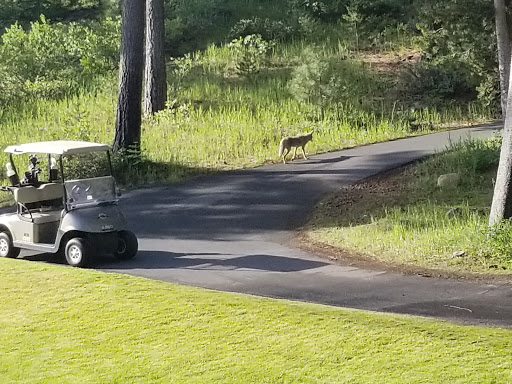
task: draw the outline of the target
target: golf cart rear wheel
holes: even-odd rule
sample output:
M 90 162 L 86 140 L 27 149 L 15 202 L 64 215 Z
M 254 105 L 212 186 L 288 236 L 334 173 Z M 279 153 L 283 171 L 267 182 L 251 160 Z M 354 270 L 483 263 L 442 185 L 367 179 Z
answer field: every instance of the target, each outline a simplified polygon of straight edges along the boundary
M 114 253 L 115 257 L 121 260 L 127 260 L 133 258 L 136 254 L 138 250 L 138 241 L 136 237 L 132 232 L 123 230 L 118 232 L 118 245 L 117 249 Z
M 14 247 L 11 237 L 7 232 L 0 232 L 0 257 L 15 258 L 19 255 L 20 251 L 20 248 Z
M 85 239 L 81 238 L 71 238 L 67 243 L 65 247 L 65 255 L 67 263 L 72 266 L 77 267 L 83 267 L 87 265 L 89 261 L 91 253 L 90 247 L 88 243 Z

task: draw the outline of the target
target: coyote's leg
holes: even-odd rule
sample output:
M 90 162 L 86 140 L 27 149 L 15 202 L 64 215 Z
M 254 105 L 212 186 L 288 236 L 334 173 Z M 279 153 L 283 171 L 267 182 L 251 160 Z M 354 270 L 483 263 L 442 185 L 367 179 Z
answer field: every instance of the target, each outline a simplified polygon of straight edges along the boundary
M 286 157 L 287 155 L 290 151 L 290 149 L 286 148 L 285 149 L 286 152 L 284 152 L 282 158 L 283 156 L 283 163 L 286 164 Z
M 308 160 L 306 159 L 308 159 L 305 152 L 305 146 L 300 147 L 302 148 L 304 159 Z
M 296 157 L 297 147 L 294 147 L 294 153 L 292 159 L 293 161 Z

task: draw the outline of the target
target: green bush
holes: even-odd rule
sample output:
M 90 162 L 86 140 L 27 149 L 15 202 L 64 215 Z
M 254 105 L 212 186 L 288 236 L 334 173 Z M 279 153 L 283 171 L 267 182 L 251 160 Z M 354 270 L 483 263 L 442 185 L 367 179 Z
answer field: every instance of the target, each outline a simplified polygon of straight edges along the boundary
M 439 0 L 422 2 L 419 6 L 416 15 L 417 25 L 420 35 L 417 40 L 422 50 L 423 58 L 430 61 L 434 65 L 443 66 L 445 61 L 451 61 L 461 65 L 464 71 L 470 72 L 471 82 L 475 82 L 475 88 L 470 94 L 472 98 L 478 97 L 482 104 L 488 106 L 494 104 L 493 108 L 499 110 L 499 97 L 495 97 L 498 89 L 498 82 L 490 79 L 498 79 L 496 71 L 497 66 L 494 15 L 493 3 L 485 0 Z M 441 75 L 446 81 L 446 77 L 452 77 L 452 83 L 457 75 L 450 68 L 451 73 L 449 75 L 443 67 Z
M 170 55 L 175 57 L 204 48 L 211 42 L 220 41 L 225 37 L 228 29 L 227 25 L 231 25 L 232 11 L 225 0 L 164 0 L 166 17 L 165 22 L 166 50 Z
M 41 14 L 46 15 L 49 19 L 57 21 L 66 21 L 92 19 L 96 19 L 108 10 L 112 5 L 110 0 L 41 0 L 37 1 L 29 0 L 0 0 L 0 31 L 3 31 L 14 23 L 18 23 L 25 27 L 29 27 L 30 23 L 39 19 Z
M 295 10 L 322 22 L 336 22 L 342 15 L 346 13 L 346 9 L 350 4 L 350 0 L 289 0 L 290 7 Z
M 74 93 L 84 86 L 92 84 L 95 79 L 115 69 L 118 62 L 120 25 L 119 20 L 107 19 L 100 23 L 89 23 L 51 24 L 42 15 L 40 21 L 31 23 L 29 30 L 25 30 L 18 23 L 12 26 L 1 36 L 0 53 L 0 90 L 0 103 L 4 104 L 29 97 L 40 98 L 57 98 Z
M 295 33 L 294 28 L 280 20 L 273 20 L 266 18 L 255 17 L 250 19 L 243 19 L 238 21 L 231 29 L 228 35 L 228 40 L 231 41 L 240 37 L 244 37 L 248 35 L 252 35 L 259 34 L 264 40 L 271 41 L 283 41 L 291 39 Z
M 399 84 L 399 93 L 410 99 L 418 100 L 423 99 L 426 103 L 434 105 L 439 105 L 448 101 L 458 101 L 463 102 L 476 99 L 477 95 L 477 87 L 478 83 L 467 64 L 456 60 L 446 60 L 438 63 L 423 62 L 408 68 L 408 70 L 403 72 Z
M 318 105 L 323 106 L 338 99 L 340 89 L 340 79 L 335 70 L 335 68 L 330 61 L 322 57 L 312 49 L 305 52 L 306 62 L 294 69 L 292 73 L 292 77 L 289 83 L 289 89 L 291 94 L 299 101 L 303 101 Z
M 294 68 L 291 78 L 288 84 L 289 91 L 296 100 L 310 103 L 314 105 L 323 107 L 328 105 L 343 102 L 353 105 L 370 105 L 374 98 L 378 98 L 385 83 L 385 79 L 379 78 L 366 69 L 364 65 L 350 59 L 348 50 L 344 52 L 340 49 L 339 56 L 334 59 L 326 57 L 320 48 L 307 48 L 302 52 L 301 59 L 303 63 Z
M 235 52 L 236 60 L 235 66 L 238 74 L 246 77 L 250 77 L 259 72 L 267 63 L 267 55 L 272 47 L 272 43 L 265 40 L 259 35 L 249 35 L 233 40 L 228 46 Z

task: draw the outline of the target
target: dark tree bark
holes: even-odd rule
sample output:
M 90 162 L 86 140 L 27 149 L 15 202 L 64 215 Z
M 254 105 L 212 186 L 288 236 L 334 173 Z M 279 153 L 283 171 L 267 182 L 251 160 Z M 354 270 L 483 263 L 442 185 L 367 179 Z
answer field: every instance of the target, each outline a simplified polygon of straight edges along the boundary
M 507 98 L 509 86 L 509 82 L 511 59 L 511 45 L 508 28 L 505 0 L 494 0 L 496 30 L 498 54 L 498 58 L 500 79 L 501 99 L 502 115 L 506 117 Z
M 499 164 L 496 179 L 489 220 L 489 225 L 493 225 L 504 219 L 508 219 L 512 217 L 512 99 L 509 94 L 507 104 L 507 108 L 502 136 L 503 136 L 500 154 Z M 509 78 L 509 90 L 511 86 Z
M 167 90 L 164 48 L 164 0 L 146 0 L 146 52 L 145 75 L 145 88 L 144 111 L 145 115 L 151 115 L 160 110 L 165 108 Z
M 116 130 L 113 149 L 115 151 L 132 147 L 140 148 L 141 130 L 141 114 L 143 67 L 144 29 L 144 22 L 145 0 L 124 0 L 122 7 L 122 25 L 121 48 L 119 75 L 119 86 L 116 123 Z

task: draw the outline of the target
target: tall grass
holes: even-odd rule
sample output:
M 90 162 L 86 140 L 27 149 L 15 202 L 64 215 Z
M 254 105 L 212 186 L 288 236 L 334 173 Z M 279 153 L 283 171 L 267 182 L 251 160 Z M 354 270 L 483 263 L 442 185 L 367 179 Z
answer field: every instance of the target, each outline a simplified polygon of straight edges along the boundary
M 357 94 L 345 95 L 344 99 L 320 107 L 310 103 L 298 101 L 292 97 L 288 87 L 293 67 L 307 59 L 306 55 L 308 44 L 304 40 L 275 46 L 265 68 L 250 78 L 243 77 L 233 71 L 236 55 L 226 46 L 211 46 L 203 52 L 192 55 L 192 65 L 186 70 L 177 73 L 175 64 L 169 66 L 169 107 L 152 118 L 143 122 L 141 143 L 145 162 L 127 170 L 123 180 L 130 184 L 173 181 L 196 172 L 253 166 L 278 160 L 277 147 L 281 136 L 316 130 L 315 139 L 307 149 L 311 152 L 323 152 L 426 132 L 430 129 L 489 119 L 491 112 L 476 105 L 438 109 L 427 108 L 410 110 L 392 98 L 386 97 L 387 80 L 375 75 L 365 64 L 354 60 L 348 60 L 344 70 L 359 86 L 353 88 Z M 74 139 L 111 143 L 114 137 L 116 100 L 116 77 L 112 76 L 104 81 L 102 86 L 59 101 L 41 100 L 11 106 L 0 111 L 0 149 L 10 144 L 41 140 Z M 348 51 L 342 40 L 321 42 L 317 45 L 328 60 L 346 60 Z M 413 130 L 410 124 L 412 120 L 420 122 Z M 2 153 L 0 160 L 4 163 L 6 159 Z

